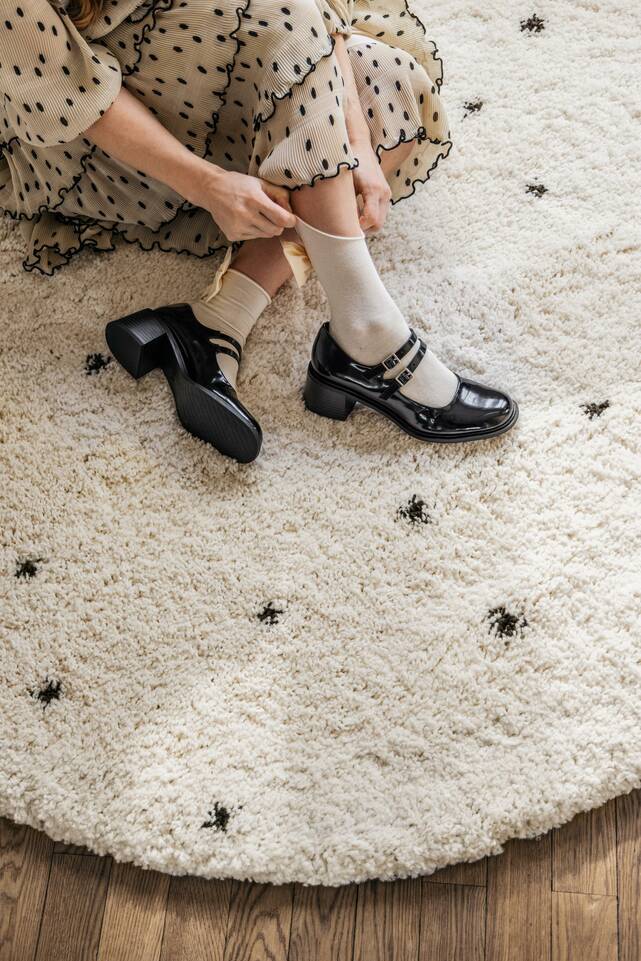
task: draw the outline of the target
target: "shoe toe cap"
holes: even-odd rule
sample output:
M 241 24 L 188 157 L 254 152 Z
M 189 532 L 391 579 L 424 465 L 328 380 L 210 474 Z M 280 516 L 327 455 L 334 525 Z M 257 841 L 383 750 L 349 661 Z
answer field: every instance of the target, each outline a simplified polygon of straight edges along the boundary
M 462 380 L 458 400 L 459 411 L 462 419 L 470 423 L 483 424 L 490 426 L 497 426 L 513 416 L 515 404 L 508 394 L 499 390 L 471 381 Z

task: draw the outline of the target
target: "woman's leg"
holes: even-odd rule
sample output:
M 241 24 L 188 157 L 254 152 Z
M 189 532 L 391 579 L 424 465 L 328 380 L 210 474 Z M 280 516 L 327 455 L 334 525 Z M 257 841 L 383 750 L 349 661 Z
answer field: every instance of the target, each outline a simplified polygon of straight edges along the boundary
M 350 55 L 355 66 L 359 96 L 371 127 L 372 142 L 380 148 L 381 168 L 390 181 L 399 180 L 401 167 L 418 145 L 413 141 L 401 143 L 391 149 L 382 149 L 384 145 L 397 142 L 399 136 L 410 136 L 420 127 L 422 106 L 428 90 L 428 78 L 417 69 L 408 55 L 400 57 L 382 44 L 377 44 L 375 51 L 378 58 L 362 70 L 363 55 L 370 56 L 370 47 L 352 50 Z M 289 264 L 283 254 L 279 239 L 246 241 L 233 262 L 233 270 L 225 276 L 220 294 L 205 303 L 198 301 L 193 305 L 196 315 L 201 322 L 233 337 L 242 345 L 269 300 L 291 276 Z M 356 211 L 352 176 L 344 171 L 340 176 L 317 183 L 313 189 L 303 188 L 292 192 L 296 209 L 302 220 L 326 233 L 346 237 L 361 237 Z M 368 254 L 362 261 L 369 267 L 363 279 L 368 290 L 379 289 L 379 305 L 387 305 L 388 318 L 378 340 L 374 340 L 374 323 L 369 325 L 366 336 L 369 346 L 369 356 L 391 340 L 394 333 L 401 343 L 408 329 L 397 308 L 381 291 L 382 285 L 376 274 L 376 284 L 367 283 L 367 275 L 373 267 Z M 399 120 L 407 129 L 400 132 L 380 110 L 372 91 L 369 74 L 384 72 L 390 85 L 389 97 L 397 100 Z M 430 393 L 433 403 L 455 389 L 455 378 L 441 366 L 446 387 Z M 340 334 L 341 316 L 345 319 L 345 311 L 334 310 L 333 329 L 343 343 L 347 343 L 347 327 Z M 237 365 L 233 359 L 221 354 L 220 360 L 226 374 L 235 383 Z M 260 298 L 252 281 L 268 295 Z M 362 313 L 352 311 L 352 320 L 357 322 Z M 307 111 L 316 103 L 313 99 L 307 103 Z M 422 375 L 428 366 L 422 363 Z M 360 303 L 368 303 L 364 295 Z
M 358 211 L 351 172 L 343 171 L 339 176 L 292 192 L 292 207 L 304 223 L 299 230 L 311 261 L 328 296 L 332 312 L 331 331 L 336 340 L 351 357 L 365 364 L 375 364 L 398 348 L 409 336 L 409 326 L 382 283 L 370 256 L 358 222 Z M 206 326 L 232 337 L 243 347 L 253 327 L 270 300 L 292 274 L 278 238 L 245 242 L 233 263 L 233 269 L 224 275 L 220 292 L 210 302 L 198 301 L 192 305 L 197 319 Z M 403 389 L 406 396 L 432 406 L 445 406 L 453 398 L 457 385 L 456 377 L 429 350 L 411 380 Z M 402 144 L 393 150 L 383 152 L 381 162 L 386 173 L 394 171 L 412 150 L 412 144 Z M 221 353 L 218 361 L 230 382 L 235 385 L 239 366 L 233 358 Z M 411 353 L 402 366 L 412 359 Z
M 292 194 L 292 206 L 299 219 L 297 228 L 319 280 L 328 298 L 331 313 L 330 331 L 334 339 L 351 358 L 365 365 L 377 364 L 400 348 L 410 336 L 411 331 L 402 313 L 386 289 L 370 256 L 365 239 L 360 228 L 351 172 L 343 171 L 338 177 L 318 183 L 312 188 L 304 188 Z M 441 407 L 451 403 L 458 386 L 458 378 L 428 350 L 416 369 L 413 377 L 400 389 L 405 396 L 429 406 Z M 411 361 L 414 353 L 409 353 L 397 369 L 390 370 L 388 376 L 393 376 Z
M 232 263 L 232 267 L 223 276 L 219 292 L 211 299 L 205 291 L 201 298 L 191 304 L 196 319 L 205 326 L 234 339 L 243 349 L 250 333 L 264 310 L 280 288 L 292 274 L 278 238 L 255 240 L 245 243 Z M 235 387 L 238 373 L 238 361 L 222 351 L 218 356 L 219 365 L 230 383 Z M 211 343 L 223 347 L 228 346 L 225 340 L 212 336 Z
M 279 238 L 253 240 L 244 243 L 232 263 L 234 269 L 241 272 L 255 281 L 273 298 L 281 287 L 290 279 L 292 275 L 290 266 L 282 251 L 282 246 Z
M 279 290 L 292 276 L 291 269 L 287 260 L 283 254 L 279 238 L 259 239 L 245 242 L 233 261 L 233 268 L 254 280 L 273 298 Z M 413 144 L 407 143 L 388 151 L 383 151 L 381 158 L 381 166 L 386 176 L 394 172 L 412 152 Z
M 290 266 L 283 253 L 279 238 L 258 239 L 244 243 L 233 262 L 232 269 L 224 277 L 219 295 L 208 301 L 200 300 L 192 304 L 195 316 L 203 325 L 232 337 L 244 348 L 247 339 L 262 312 L 279 290 L 292 276 Z M 384 152 L 381 161 L 385 173 L 395 170 L 411 149 L 411 144 L 403 144 L 394 150 Z M 238 371 L 238 364 L 234 358 L 221 353 L 218 359 L 225 376 L 235 387 Z M 212 337 L 212 343 L 225 345 L 225 341 Z M 263 289 L 264 297 L 255 285 Z M 322 217 L 322 209 L 317 213 Z

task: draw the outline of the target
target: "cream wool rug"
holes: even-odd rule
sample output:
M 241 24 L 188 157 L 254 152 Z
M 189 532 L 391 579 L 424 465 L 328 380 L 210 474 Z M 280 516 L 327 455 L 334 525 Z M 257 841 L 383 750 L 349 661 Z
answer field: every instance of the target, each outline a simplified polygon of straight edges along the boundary
M 1 514 L 0 813 L 117 858 L 175 873 L 329 883 L 413 875 L 494 852 L 510 837 L 536 835 L 641 783 L 641 595 L 639 310 L 641 266 L 639 119 L 641 13 L 629 0 L 523 2 L 435 0 L 425 18 L 443 56 L 455 150 L 431 183 L 395 210 L 372 248 L 385 281 L 434 349 L 458 370 L 510 390 L 522 406 L 521 422 L 506 438 L 476 446 L 421 446 L 362 408 L 342 425 L 305 412 L 300 393 L 310 344 L 326 313 L 316 284 L 280 295 L 252 338 L 243 371 L 242 395 L 264 426 L 266 441 L 260 461 L 246 468 L 230 462 L 180 430 L 161 374 L 135 382 L 108 358 L 101 331 L 108 320 L 138 307 L 188 298 L 211 277 L 215 263 L 124 247 L 109 255 L 83 255 L 51 280 L 21 273 L 21 235 L 4 224 L 1 247 Z

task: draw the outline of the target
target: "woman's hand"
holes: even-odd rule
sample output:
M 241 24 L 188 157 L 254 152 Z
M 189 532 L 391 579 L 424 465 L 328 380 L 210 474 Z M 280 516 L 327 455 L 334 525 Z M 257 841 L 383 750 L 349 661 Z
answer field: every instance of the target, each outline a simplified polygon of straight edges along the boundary
M 205 178 L 198 192 L 198 205 L 208 210 L 217 224 L 229 241 L 236 241 L 280 236 L 284 229 L 294 227 L 297 220 L 291 210 L 288 189 L 273 185 L 256 177 L 226 170 L 210 165 L 211 171 Z
M 87 132 L 87 136 L 102 149 L 138 170 L 143 163 L 145 173 L 166 184 L 179 195 L 194 205 L 209 210 L 215 221 L 230 241 L 280 235 L 285 228 L 293 227 L 296 221 L 290 207 L 288 191 L 251 176 L 224 170 L 193 154 L 159 122 L 146 106 L 123 86 L 114 103 Z
M 375 151 L 369 141 L 352 145 L 353 150 L 359 161 L 359 166 L 353 172 L 354 183 L 357 196 L 361 198 L 361 209 L 359 219 L 361 228 L 364 232 L 380 230 L 384 223 L 391 203 L 391 190 L 382 169 Z
M 359 161 L 359 167 L 352 171 L 356 193 L 361 203 L 360 224 L 362 231 L 378 231 L 383 225 L 391 202 L 391 191 L 371 143 L 369 125 L 364 115 L 348 53 L 343 35 L 336 35 L 335 40 L 335 52 L 342 72 L 344 85 L 344 96 L 343 103 L 348 135 L 353 152 Z

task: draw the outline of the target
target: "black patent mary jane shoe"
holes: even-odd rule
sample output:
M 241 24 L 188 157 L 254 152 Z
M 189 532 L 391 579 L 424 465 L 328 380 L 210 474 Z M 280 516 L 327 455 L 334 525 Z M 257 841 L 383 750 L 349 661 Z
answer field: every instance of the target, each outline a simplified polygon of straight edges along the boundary
M 131 375 L 138 379 L 157 367 L 162 369 L 172 390 L 179 419 L 187 431 L 211 444 L 220 452 L 243 463 L 253 461 L 260 451 L 262 440 L 261 426 L 240 401 L 234 388 L 226 378 L 217 361 L 217 353 L 224 353 L 235 358 L 240 364 L 241 346 L 233 338 L 199 324 L 188 304 L 178 304 L 154 309 L 146 309 L 108 323 L 105 332 L 107 343 L 112 354 Z M 228 343 L 229 347 L 213 346 L 210 341 L 214 336 Z
M 306 407 L 319 415 L 345 421 L 357 403 L 365 405 L 390 419 L 409 435 L 422 440 L 440 443 L 453 443 L 495 437 L 511 429 L 518 419 L 518 406 L 507 394 L 459 377 L 457 390 L 452 401 L 445 407 L 428 407 L 401 394 L 399 389 L 409 381 L 426 353 L 426 346 L 413 330 L 405 343 L 394 353 L 377 365 L 367 366 L 357 363 L 345 353 L 331 337 L 328 324 L 324 324 L 318 332 L 312 351 L 304 393 Z M 418 342 L 419 346 L 409 363 L 397 376 L 385 379 L 385 374 L 395 368 Z

